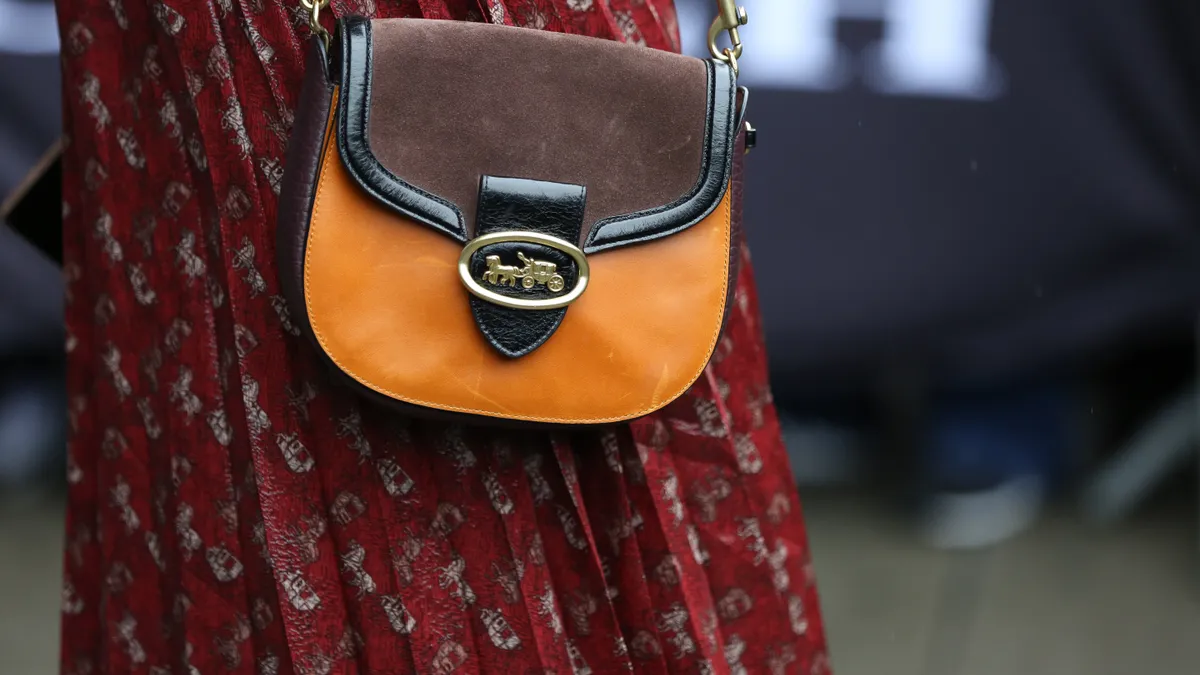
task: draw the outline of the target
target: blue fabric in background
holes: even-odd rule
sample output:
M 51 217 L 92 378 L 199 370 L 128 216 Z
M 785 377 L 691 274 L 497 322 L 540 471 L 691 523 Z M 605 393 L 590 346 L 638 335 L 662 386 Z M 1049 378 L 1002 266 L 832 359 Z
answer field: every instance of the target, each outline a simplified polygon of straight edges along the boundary
M 1047 488 L 1060 484 L 1069 468 L 1065 464 L 1072 448 L 1072 416 L 1075 405 L 1069 388 L 1053 382 L 1034 382 L 977 392 L 960 391 L 935 402 L 931 414 L 928 442 L 921 448 L 924 479 L 931 484 L 927 488 L 938 491 L 968 491 L 990 489 L 1004 481 L 1023 476 L 1044 478 L 1048 483 Z

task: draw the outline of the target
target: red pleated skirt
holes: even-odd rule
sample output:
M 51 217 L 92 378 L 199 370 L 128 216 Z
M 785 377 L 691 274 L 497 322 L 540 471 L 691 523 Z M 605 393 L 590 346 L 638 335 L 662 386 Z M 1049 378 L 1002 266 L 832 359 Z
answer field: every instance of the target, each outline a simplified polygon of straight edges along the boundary
M 486 431 L 398 418 L 335 388 L 289 319 L 276 282 L 272 241 L 280 173 L 299 84 L 306 28 L 296 0 L 60 0 L 67 140 L 64 193 L 71 440 L 63 607 L 62 671 L 73 674 L 491 673 L 581 675 L 589 673 L 827 673 L 825 644 L 801 514 L 770 395 L 750 264 L 742 265 L 733 313 L 713 363 L 692 391 L 657 415 L 608 430 L 554 434 Z M 679 49 L 671 0 L 334 0 L 333 12 L 503 22 Z

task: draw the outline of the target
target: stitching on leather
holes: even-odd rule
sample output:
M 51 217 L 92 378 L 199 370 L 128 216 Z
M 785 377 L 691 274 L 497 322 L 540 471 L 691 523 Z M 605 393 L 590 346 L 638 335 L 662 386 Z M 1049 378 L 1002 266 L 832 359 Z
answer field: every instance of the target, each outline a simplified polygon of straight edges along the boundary
M 575 424 L 602 424 L 628 421 L 660 410 L 684 394 L 703 373 L 714 353 L 723 325 L 730 285 L 730 266 L 726 264 L 724 281 L 719 304 L 720 315 L 712 335 L 706 357 L 696 372 L 681 389 L 660 403 L 628 415 L 600 418 L 562 418 L 516 415 L 507 415 L 500 412 L 446 405 L 418 399 L 406 397 L 381 386 L 372 384 L 364 377 L 344 366 L 339 358 L 330 351 L 315 315 L 309 311 L 310 325 L 320 347 L 339 369 L 364 387 L 402 402 L 449 412 L 463 413 L 486 417 L 493 417 L 523 421 L 570 425 Z M 316 244 L 319 227 L 318 217 L 330 161 L 340 161 L 328 147 L 331 141 L 328 131 L 324 151 L 325 158 L 322 163 L 310 221 L 308 241 L 305 250 L 304 283 L 305 306 L 309 307 L 310 275 L 309 257 Z M 728 261 L 732 244 L 731 240 L 732 198 L 725 210 L 724 229 L 724 259 Z M 338 102 L 336 91 L 333 105 L 335 110 Z M 732 186 L 726 185 L 727 192 Z

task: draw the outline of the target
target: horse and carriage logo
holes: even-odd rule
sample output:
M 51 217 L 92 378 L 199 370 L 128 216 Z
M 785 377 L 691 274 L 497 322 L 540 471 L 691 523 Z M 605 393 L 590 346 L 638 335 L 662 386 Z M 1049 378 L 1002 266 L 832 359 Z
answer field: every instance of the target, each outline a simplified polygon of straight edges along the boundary
M 483 274 L 483 280 L 495 286 L 507 285 L 516 288 L 518 281 L 525 290 L 530 290 L 541 284 L 554 293 L 562 291 L 565 287 L 565 278 L 557 272 L 557 264 L 530 258 L 520 251 L 516 255 L 524 267 L 502 264 L 499 255 L 488 255 L 485 259 L 487 269 Z
M 584 252 L 571 242 L 549 235 L 536 232 L 496 232 L 478 237 L 468 243 L 459 255 L 458 266 L 459 277 L 469 292 L 476 297 L 502 307 L 531 310 L 557 309 L 568 306 L 581 296 L 589 284 L 590 266 Z M 531 245 L 553 249 L 571 258 L 571 287 L 567 288 L 567 278 L 558 272 L 563 261 L 555 262 L 535 259 L 526 253 L 530 248 L 516 247 L 519 264 L 505 265 L 499 253 L 484 254 L 485 269 L 474 268 L 475 254 L 494 244 L 517 242 Z M 515 294 L 503 294 L 492 289 L 502 286 L 517 289 L 532 290 L 545 287 L 551 295 L 544 297 L 532 297 Z

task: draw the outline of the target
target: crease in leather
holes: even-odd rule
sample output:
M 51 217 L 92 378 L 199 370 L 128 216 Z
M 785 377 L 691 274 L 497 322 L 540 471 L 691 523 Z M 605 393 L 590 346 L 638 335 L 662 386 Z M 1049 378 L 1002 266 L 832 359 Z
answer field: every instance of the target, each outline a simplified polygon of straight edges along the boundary
M 462 242 L 476 204 L 463 183 L 487 175 L 507 175 L 588 185 L 590 194 L 583 230 L 588 253 L 647 241 L 684 230 L 710 214 L 723 197 L 729 178 L 734 131 L 732 70 L 723 63 L 646 50 L 592 38 L 518 28 L 459 22 L 399 19 L 369 21 L 351 16 L 342 20 L 342 78 L 344 89 L 338 142 L 352 176 L 377 200 Z M 640 142 L 607 142 L 604 133 L 614 130 Z M 456 108 L 467 109 L 455 128 L 444 128 Z M 588 180 L 589 166 L 600 162 L 608 168 Z M 487 153 L 487 139 L 498 149 L 521 151 Z M 402 67 L 420 57 L 427 67 Z M 507 83 L 512 77 L 512 91 L 496 90 Z M 520 115 L 507 109 L 527 106 Z M 548 139 L 559 139 L 559 144 L 547 147 Z M 472 165 L 484 161 L 504 166 Z
M 533 231 L 573 242 L 578 240 L 586 202 L 586 187 L 531 180 L 484 176 L 480 182 L 480 192 L 476 231 L 478 236 L 507 231 Z M 477 325 L 490 344 L 501 353 L 511 358 L 526 356 L 545 343 L 561 325 L 570 307 L 543 310 L 526 310 L 503 307 L 471 295 L 470 304 Z M 475 254 L 482 259 L 493 247 L 485 247 Z M 577 275 L 565 270 L 569 280 L 578 283 Z M 513 295 L 533 295 L 525 290 L 516 290 Z M 513 248 L 499 244 L 494 250 Z

